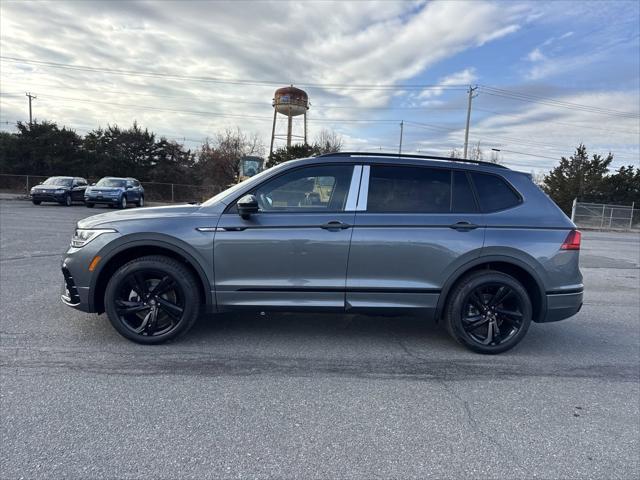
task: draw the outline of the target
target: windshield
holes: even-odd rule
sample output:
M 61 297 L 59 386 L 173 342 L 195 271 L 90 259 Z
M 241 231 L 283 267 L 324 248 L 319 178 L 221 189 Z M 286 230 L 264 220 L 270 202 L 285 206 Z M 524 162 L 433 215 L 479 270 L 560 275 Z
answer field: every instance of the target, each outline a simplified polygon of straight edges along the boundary
M 103 178 L 97 182 L 96 186 L 101 187 L 117 187 L 124 188 L 125 186 L 126 180 L 122 179 L 107 178 Z
M 263 178 L 271 174 L 274 170 L 278 169 L 283 166 L 287 162 L 285 162 L 265 170 L 223 191 L 203 203 L 204 206 L 212 205 L 218 202 L 223 198 L 230 195 L 246 186 L 250 183 L 259 182 Z
M 68 186 L 72 186 L 72 180 L 74 180 L 70 177 L 51 177 L 49 178 L 43 182 L 43 185 Z

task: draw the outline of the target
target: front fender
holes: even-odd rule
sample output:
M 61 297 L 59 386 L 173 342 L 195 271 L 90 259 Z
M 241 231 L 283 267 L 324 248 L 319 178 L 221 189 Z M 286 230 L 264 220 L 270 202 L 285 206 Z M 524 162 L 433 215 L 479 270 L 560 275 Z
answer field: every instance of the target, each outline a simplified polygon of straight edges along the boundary
M 206 305 L 214 305 L 214 297 L 212 293 L 215 284 L 213 273 L 213 268 L 210 269 L 202 266 L 212 265 L 213 244 L 213 234 L 209 234 L 208 240 L 202 233 L 194 231 L 194 237 L 199 236 L 201 241 L 194 246 L 180 239 L 169 235 L 158 233 L 145 233 L 124 235 L 114 240 L 101 249 L 97 254 L 102 258 L 91 279 L 90 288 L 93 293 L 91 308 L 95 307 L 96 288 L 102 274 L 109 263 L 113 258 L 128 250 L 139 247 L 156 247 L 168 250 L 186 259 L 195 269 L 204 288 L 205 300 Z

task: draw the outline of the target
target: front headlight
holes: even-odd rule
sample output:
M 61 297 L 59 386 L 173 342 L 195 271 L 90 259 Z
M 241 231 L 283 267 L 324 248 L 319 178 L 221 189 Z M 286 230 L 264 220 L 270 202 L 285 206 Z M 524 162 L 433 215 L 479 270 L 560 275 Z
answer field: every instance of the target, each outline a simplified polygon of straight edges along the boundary
M 91 241 L 96 238 L 100 235 L 104 233 L 117 233 L 117 230 L 113 229 L 76 229 L 72 238 L 71 242 L 71 246 L 77 248 L 83 247 Z
M 55 189 L 55 194 L 61 194 L 65 193 L 65 190 L 63 189 L 57 189 L 56 191 Z

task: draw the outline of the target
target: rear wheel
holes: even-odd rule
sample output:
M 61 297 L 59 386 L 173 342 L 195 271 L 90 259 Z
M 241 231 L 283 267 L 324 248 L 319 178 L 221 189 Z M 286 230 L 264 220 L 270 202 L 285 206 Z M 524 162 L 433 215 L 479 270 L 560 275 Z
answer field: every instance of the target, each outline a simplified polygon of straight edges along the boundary
M 96 205 L 93 203 L 86 202 L 85 204 L 87 206 L 85 207 L 92 208 Z
M 105 308 L 111 323 L 120 334 L 132 341 L 145 344 L 158 344 L 175 338 L 187 332 L 197 320 L 200 309 L 199 287 L 196 280 L 190 271 L 180 262 L 164 256 L 147 256 L 132 261 L 119 268 L 109 281 L 105 293 Z
M 445 315 L 445 323 L 449 332 L 459 343 L 476 352 L 487 354 L 497 354 L 511 349 L 521 341 L 529 328 L 532 318 L 532 305 L 526 290 L 515 278 L 497 271 L 486 270 L 471 273 L 458 282 L 450 294 Z

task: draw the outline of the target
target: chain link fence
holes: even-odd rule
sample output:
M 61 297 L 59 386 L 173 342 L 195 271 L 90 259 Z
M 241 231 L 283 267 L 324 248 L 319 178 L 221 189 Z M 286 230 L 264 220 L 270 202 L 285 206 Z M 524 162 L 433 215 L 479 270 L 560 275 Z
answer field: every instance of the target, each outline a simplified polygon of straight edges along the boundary
M 145 190 L 145 201 L 175 203 L 202 202 L 220 192 L 220 189 L 215 187 L 169 183 L 149 182 L 141 182 Z M 31 188 L 50 177 L 45 176 L 25 175 L 0 174 L 0 192 L 28 196 Z M 90 184 L 98 179 L 87 179 Z
M 635 204 L 629 205 L 601 204 L 596 203 L 580 202 L 576 199 L 573 203 L 571 219 L 578 227 L 611 230 L 629 230 L 640 227 L 640 216 Z

